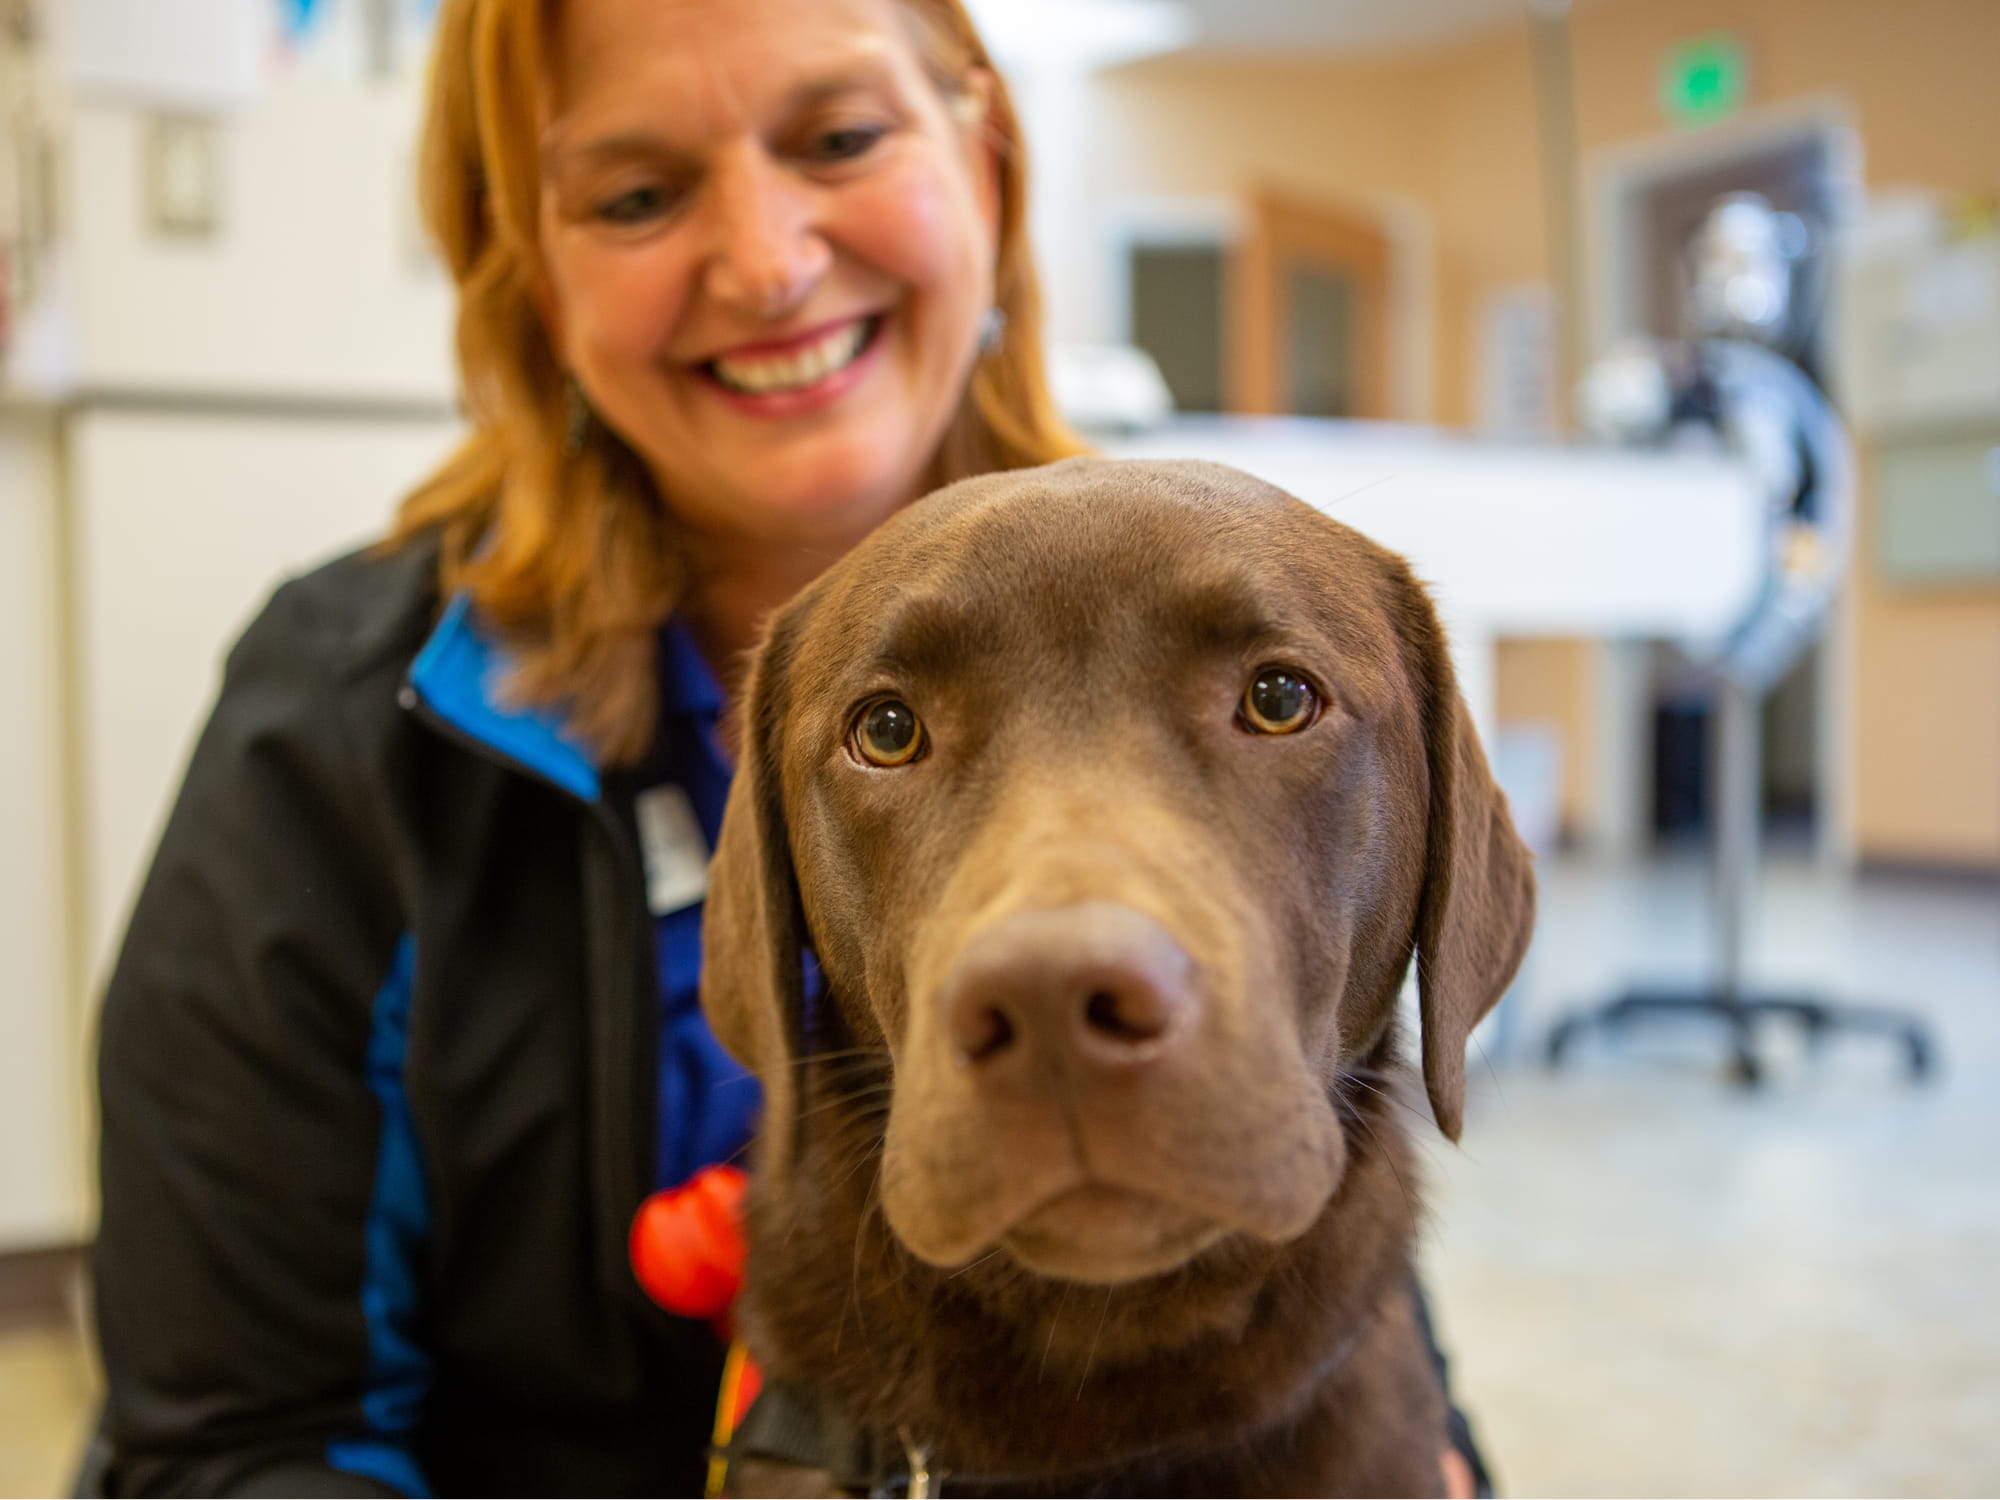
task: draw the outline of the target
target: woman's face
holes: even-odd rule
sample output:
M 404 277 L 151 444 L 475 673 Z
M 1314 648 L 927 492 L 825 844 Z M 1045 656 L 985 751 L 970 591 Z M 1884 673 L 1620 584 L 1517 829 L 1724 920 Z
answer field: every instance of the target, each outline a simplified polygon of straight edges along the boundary
M 844 549 L 912 497 L 964 389 L 992 292 L 998 197 L 997 162 L 983 128 L 984 99 L 949 104 L 926 74 L 896 0 L 564 0 L 549 69 L 540 208 L 546 279 L 540 298 L 553 343 L 601 418 L 644 458 L 670 507 L 700 545 L 791 544 Z

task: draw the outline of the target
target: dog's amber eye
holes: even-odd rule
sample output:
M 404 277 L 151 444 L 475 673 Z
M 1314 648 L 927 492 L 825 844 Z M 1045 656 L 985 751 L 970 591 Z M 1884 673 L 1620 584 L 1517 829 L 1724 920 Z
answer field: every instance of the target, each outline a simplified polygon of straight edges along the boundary
M 852 734 L 852 742 L 857 754 L 870 764 L 882 767 L 897 767 L 913 761 L 924 750 L 925 736 L 921 723 L 909 706 L 897 700 L 883 698 L 868 706 L 856 720 Z
M 1243 724 L 1253 732 L 1273 735 L 1294 733 L 1310 724 L 1316 715 L 1319 704 L 1318 696 L 1310 683 L 1298 673 L 1279 666 L 1266 666 L 1258 669 L 1240 703 Z

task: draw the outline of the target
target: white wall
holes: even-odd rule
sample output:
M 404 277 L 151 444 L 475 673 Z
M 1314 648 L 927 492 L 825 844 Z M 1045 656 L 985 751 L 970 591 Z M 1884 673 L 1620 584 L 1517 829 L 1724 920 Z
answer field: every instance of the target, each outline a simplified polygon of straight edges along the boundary
M 445 455 L 459 430 L 452 421 L 107 410 L 84 412 L 75 420 L 72 486 L 81 731 L 78 764 L 84 813 L 84 930 L 93 995 L 101 985 L 189 752 L 212 701 L 224 653 L 280 578 L 380 536 L 401 496 Z
M 210 235 L 184 236 L 154 230 L 148 204 L 148 161 L 155 120 L 143 110 L 98 103 L 77 108 L 70 138 L 70 258 L 77 384 L 89 388 L 150 389 L 445 403 L 452 394 L 449 281 L 424 255 L 415 206 L 414 172 L 418 101 L 407 86 L 344 87 L 304 80 L 278 90 L 244 113 L 215 120 L 209 132 L 216 169 L 215 229 Z
M 71 1241 L 82 1229 L 85 1210 L 82 1167 L 82 1080 L 79 1020 L 70 998 L 64 913 L 66 886 L 62 825 L 55 464 L 55 423 L 48 415 L 0 409 L 0 1252 Z

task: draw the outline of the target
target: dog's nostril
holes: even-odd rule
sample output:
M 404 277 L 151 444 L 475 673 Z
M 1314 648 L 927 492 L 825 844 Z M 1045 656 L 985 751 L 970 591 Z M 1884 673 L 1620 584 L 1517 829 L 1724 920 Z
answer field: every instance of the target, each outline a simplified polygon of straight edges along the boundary
M 1167 1021 L 1166 1009 L 1153 995 L 1122 995 L 1116 990 L 1101 989 L 1091 992 L 1086 1001 L 1084 1011 L 1085 1020 L 1090 1031 L 1118 1042 L 1135 1043 L 1153 1040 L 1165 1032 Z
M 1014 1024 L 1002 1010 L 991 1005 L 980 1008 L 961 1023 L 958 1044 L 961 1054 L 971 1063 L 984 1062 L 1011 1046 L 1016 1036 Z
M 948 1056 L 979 1088 L 1033 1092 L 1077 1067 L 1122 1075 L 1166 1061 L 1195 1033 L 1202 1012 L 1188 956 L 1161 926 L 1135 910 L 1100 901 L 1013 914 L 994 920 L 970 938 L 936 991 Z

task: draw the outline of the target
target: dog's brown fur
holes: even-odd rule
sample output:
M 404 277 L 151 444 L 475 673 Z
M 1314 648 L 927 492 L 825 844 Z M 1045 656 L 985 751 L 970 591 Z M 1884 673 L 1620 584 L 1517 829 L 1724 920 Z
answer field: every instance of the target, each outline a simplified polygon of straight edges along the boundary
M 900 515 L 777 615 L 745 693 L 741 763 L 712 872 L 703 999 L 720 1039 L 764 1081 L 766 1113 L 752 1197 L 747 1338 L 769 1377 L 815 1388 L 864 1431 L 909 1434 L 963 1488 L 1086 1493 L 1429 1494 L 1440 1485 L 1442 1401 L 1409 1304 L 1415 1170 L 1391 1090 L 1401 1066 L 1394 1005 L 1413 951 L 1419 964 L 1424 1076 L 1436 1121 L 1457 1138 L 1467 1034 L 1512 978 L 1532 927 L 1532 874 L 1460 703 L 1433 609 L 1400 560 L 1279 491 L 1218 465 L 1079 461 L 954 485 Z M 997 1087 L 954 1045 L 945 1014 L 974 952 L 1106 904 L 1139 916 L 1187 961 L 1178 1044 L 1137 1067 L 1096 1071 L 1056 1051 Z M 1324 714 L 1296 735 L 1250 735 L 1234 712 L 1251 674 L 1273 661 L 1303 670 L 1322 690 Z M 885 694 L 911 704 L 930 736 L 925 757 L 895 771 L 860 765 L 851 748 L 856 713 Z M 800 950 L 817 955 L 826 993 L 807 1015 Z

